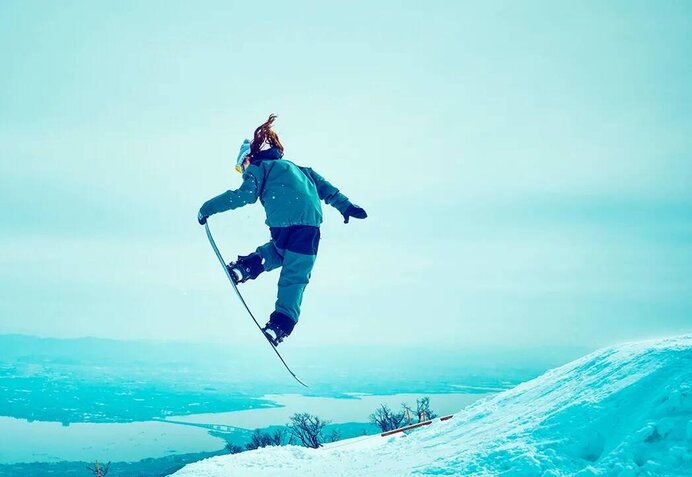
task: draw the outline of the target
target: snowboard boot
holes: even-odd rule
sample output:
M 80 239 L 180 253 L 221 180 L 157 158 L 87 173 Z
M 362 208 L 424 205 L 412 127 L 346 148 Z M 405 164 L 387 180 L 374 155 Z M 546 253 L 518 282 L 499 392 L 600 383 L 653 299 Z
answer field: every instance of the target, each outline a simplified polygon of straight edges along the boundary
M 253 253 L 247 256 L 238 256 L 237 262 L 232 262 L 227 265 L 228 271 L 234 283 L 237 284 L 243 283 L 250 279 L 254 279 L 265 270 L 262 263 L 262 257 L 257 253 Z
M 262 330 L 266 337 L 274 346 L 278 346 L 283 340 L 291 334 L 296 322 L 285 314 L 275 311 L 270 315 L 270 319 L 269 321 Z

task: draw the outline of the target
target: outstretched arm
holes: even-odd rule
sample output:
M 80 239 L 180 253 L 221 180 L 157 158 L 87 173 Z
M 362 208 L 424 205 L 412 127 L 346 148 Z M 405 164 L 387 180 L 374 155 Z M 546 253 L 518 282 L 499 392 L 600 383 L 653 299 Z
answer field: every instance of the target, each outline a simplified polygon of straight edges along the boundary
M 238 208 L 257 201 L 259 188 L 255 176 L 249 173 L 245 173 L 243 177 L 243 182 L 238 190 L 229 190 L 205 202 L 200 209 L 199 214 L 199 220 L 201 224 L 208 217 L 214 214 Z
M 335 208 L 343 215 L 346 223 L 348 223 L 350 217 L 362 219 L 368 217 L 363 209 L 351 203 L 349 199 L 323 177 L 312 169 L 307 167 L 302 167 L 303 172 L 310 177 L 316 186 L 319 198 Z

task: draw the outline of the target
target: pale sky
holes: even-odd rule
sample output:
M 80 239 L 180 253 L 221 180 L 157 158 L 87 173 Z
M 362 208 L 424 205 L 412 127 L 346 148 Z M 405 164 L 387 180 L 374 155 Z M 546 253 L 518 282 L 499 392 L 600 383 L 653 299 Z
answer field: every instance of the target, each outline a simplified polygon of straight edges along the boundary
M 172 2 L 6 1 L 0 2 L 0 200 L 4 208 L 0 225 L 0 332 L 59 337 L 148 338 L 238 343 L 257 338 L 257 330 L 239 307 L 195 217 L 202 202 L 241 183 L 233 167 L 238 146 L 271 112 L 279 115 L 276 126 L 289 160 L 314 168 L 370 213 L 369 219 L 344 225 L 338 212 L 327 206 L 317 263 L 290 346 L 339 343 L 450 345 L 565 344 L 591 345 L 692 331 L 692 5 L 688 2 L 392 2 Z M 269 237 L 260 203 L 209 219 L 225 258 L 248 253 Z M 250 305 L 263 322 L 273 309 L 278 271 L 242 287 Z

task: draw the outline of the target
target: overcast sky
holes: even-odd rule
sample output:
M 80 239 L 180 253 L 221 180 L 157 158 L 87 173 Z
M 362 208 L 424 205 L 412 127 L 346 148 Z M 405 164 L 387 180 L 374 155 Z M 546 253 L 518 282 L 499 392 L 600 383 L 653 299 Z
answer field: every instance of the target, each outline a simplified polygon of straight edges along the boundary
M 233 165 L 239 145 L 271 112 L 279 115 L 276 126 L 290 160 L 313 167 L 369 213 L 369 219 L 344 225 L 338 212 L 326 206 L 323 239 L 300 322 L 287 346 L 340 343 L 451 345 L 563 344 L 600 345 L 622 340 L 692 331 L 692 8 L 690 2 L 439 2 L 350 1 L 346 2 L 127 2 L 5 0 L 0 3 L 0 234 L 0 332 L 62 337 L 156 338 L 240 344 L 259 337 L 236 301 L 195 217 L 204 200 L 241 184 Z M 260 203 L 209 219 L 226 259 L 248 253 L 269 237 Z M 277 271 L 242 286 L 250 305 L 264 323 L 274 306 Z

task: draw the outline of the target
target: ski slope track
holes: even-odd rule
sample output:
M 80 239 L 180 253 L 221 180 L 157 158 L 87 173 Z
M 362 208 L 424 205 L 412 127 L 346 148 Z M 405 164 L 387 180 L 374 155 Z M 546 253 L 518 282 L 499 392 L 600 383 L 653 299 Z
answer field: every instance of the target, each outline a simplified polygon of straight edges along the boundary
M 390 437 L 368 436 L 337 442 L 316 450 L 293 446 L 273 447 L 208 459 L 187 466 L 175 473 L 175 477 L 268 476 L 420 476 L 433 475 L 577 477 L 598 476 L 692 476 L 692 335 L 623 345 L 600 350 L 507 391 L 477 402 L 456 414 L 453 419 L 433 424 L 407 434 L 401 433 Z

